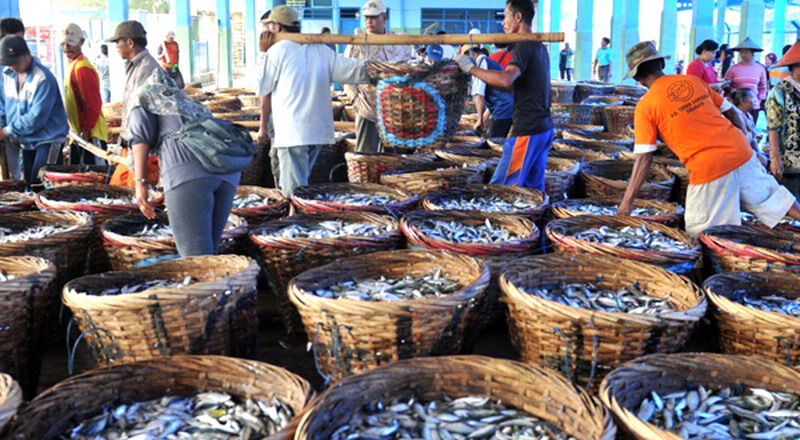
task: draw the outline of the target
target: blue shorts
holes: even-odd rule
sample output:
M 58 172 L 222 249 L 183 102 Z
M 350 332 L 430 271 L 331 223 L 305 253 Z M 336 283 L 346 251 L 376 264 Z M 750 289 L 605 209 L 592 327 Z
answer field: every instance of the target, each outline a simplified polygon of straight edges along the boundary
M 545 177 L 548 154 L 554 138 L 554 129 L 536 135 L 513 137 L 506 140 L 503 146 L 503 153 L 499 164 L 492 178 L 490 183 L 526 187 L 545 191 Z

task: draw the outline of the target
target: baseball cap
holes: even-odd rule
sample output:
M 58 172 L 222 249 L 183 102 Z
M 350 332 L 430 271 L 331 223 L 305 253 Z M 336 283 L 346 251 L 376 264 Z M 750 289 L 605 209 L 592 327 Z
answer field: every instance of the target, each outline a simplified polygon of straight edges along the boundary
M 0 65 L 6 66 L 15 64 L 21 56 L 31 53 L 30 52 L 25 39 L 16 35 L 9 35 L 0 40 Z
M 361 14 L 364 16 L 376 16 L 387 12 L 387 8 L 381 0 L 369 0 L 363 5 Z
M 106 42 L 116 43 L 119 40 L 127 38 L 133 39 L 138 38 L 146 38 L 146 32 L 143 26 L 140 22 L 133 20 L 129 20 L 120 23 L 116 28 L 113 36 L 107 39 Z
M 267 24 L 266 23 L 272 22 L 280 24 L 284 26 L 290 26 L 295 27 L 299 26 L 300 21 L 299 16 L 296 10 L 288 6 L 281 5 L 272 9 L 268 17 L 260 22 Z
M 174 37 L 176 36 L 175 32 L 171 31 L 168 31 L 166 35 L 166 37 Z
M 426 46 L 426 54 L 429 59 L 433 61 L 441 61 L 443 58 L 443 49 L 440 45 L 436 44 Z
M 62 29 L 61 36 L 61 43 L 70 46 L 75 46 L 79 45 L 82 39 L 84 39 L 84 34 L 80 26 L 74 23 L 69 23 L 66 27 Z

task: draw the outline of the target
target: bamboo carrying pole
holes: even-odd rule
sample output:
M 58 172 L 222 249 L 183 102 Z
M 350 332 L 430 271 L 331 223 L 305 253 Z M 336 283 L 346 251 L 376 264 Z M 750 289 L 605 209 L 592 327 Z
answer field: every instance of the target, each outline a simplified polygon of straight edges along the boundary
M 369 35 L 364 33 L 357 35 L 323 34 L 281 33 L 276 34 L 275 41 L 287 40 L 303 44 L 341 44 L 364 45 L 417 45 L 440 44 L 456 45 L 467 44 L 515 43 L 523 41 L 552 42 L 563 42 L 566 37 L 563 32 L 540 33 L 488 34 L 472 34 L 414 35 Z

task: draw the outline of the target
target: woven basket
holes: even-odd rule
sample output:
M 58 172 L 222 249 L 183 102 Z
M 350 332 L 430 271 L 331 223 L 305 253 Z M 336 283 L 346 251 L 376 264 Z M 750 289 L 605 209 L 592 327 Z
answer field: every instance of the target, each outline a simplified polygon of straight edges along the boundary
M 45 188 L 52 188 L 56 187 L 105 184 L 113 172 L 113 167 L 104 165 L 46 165 L 39 170 L 39 177 L 44 184 Z
M 557 157 L 548 157 L 547 162 L 545 178 L 545 190 L 552 201 L 557 201 L 566 199 L 570 194 L 574 183 L 581 169 L 581 163 L 575 160 Z
M 345 166 L 346 162 L 345 158 L 346 146 L 344 142 L 327 145 L 323 145 L 312 168 L 309 179 L 309 184 L 313 185 L 333 182 L 335 179 L 335 171 L 341 167 Z
M 350 183 L 380 183 L 380 177 L 384 172 L 410 166 L 432 162 L 436 159 L 436 156 L 430 155 L 417 155 L 413 156 L 384 154 L 376 153 L 363 153 L 347 152 L 345 155 L 348 172 L 348 179 Z
M 605 130 L 605 127 L 602 125 L 584 125 L 578 124 L 560 123 L 555 125 L 555 130 L 554 135 L 556 139 L 562 138 L 562 134 L 564 130 L 583 130 L 591 132 L 601 132 Z
M 242 110 L 242 102 L 235 96 L 229 96 L 227 97 L 217 97 L 213 98 L 205 103 L 206 107 L 213 113 L 217 113 L 236 112 Z
M 647 92 L 647 88 L 640 86 L 618 85 L 614 85 L 614 94 L 634 98 L 640 98 L 644 96 Z
M 707 389 L 715 389 L 740 386 L 762 388 L 770 391 L 800 394 L 800 376 L 798 372 L 770 361 L 739 356 L 699 353 L 685 353 L 687 354 L 652 355 L 629 362 L 617 369 L 604 379 L 599 395 L 604 404 L 614 413 L 615 418 L 629 437 L 638 440 L 681 440 L 678 435 L 661 429 L 636 417 L 636 413 L 641 402 L 653 392 L 664 395 L 701 386 Z
M 488 160 L 501 157 L 502 155 L 491 149 L 489 149 L 470 147 L 449 147 L 435 150 L 436 156 L 444 160 L 452 162 L 464 166 L 477 166 Z
M 300 414 L 312 400 L 313 392 L 309 384 L 302 378 L 284 369 L 260 362 L 219 356 L 190 356 L 180 355 L 167 358 L 126 364 L 91 371 L 66 379 L 41 394 L 24 409 L 10 430 L 9 439 L 23 439 L 56 440 L 81 420 L 96 415 L 101 408 L 154 399 L 167 395 L 191 396 L 203 392 L 223 392 L 238 398 L 270 401 L 274 397 L 287 404 L 295 414 Z M 295 420 L 289 426 L 267 440 L 291 440 L 296 422 Z
M 289 297 L 300 312 L 316 358 L 324 375 L 336 380 L 372 369 L 384 364 L 415 357 L 458 353 L 462 347 L 469 316 L 482 311 L 473 308 L 481 301 L 489 282 L 489 271 L 487 265 L 479 259 L 445 252 L 403 250 L 405 251 L 381 252 L 344 259 L 325 266 L 307 271 L 292 280 L 289 289 Z M 444 278 L 456 280 L 463 286 L 456 292 L 437 298 L 384 302 L 321 298 L 310 292 L 343 281 L 381 277 L 400 278 L 407 275 L 422 276 L 439 272 Z
M 550 222 L 545 229 L 546 236 L 555 247 L 557 252 L 568 253 L 585 253 L 610 256 L 662 266 L 674 272 L 685 274 L 691 274 L 699 264 L 702 256 L 701 248 L 692 238 L 682 231 L 662 224 L 629 217 L 605 216 L 579 216 Z M 686 250 L 664 251 L 647 251 L 633 250 L 602 243 L 594 243 L 578 239 L 574 236 L 584 230 L 605 226 L 619 229 L 628 226 L 635 227 L 646 226 L 649 231 L 658 231 L 672 239 L 683 243 L 690 247 Z
M 601 107 L 617 105 L 622 105 L 623 99 L 619 97 L 611 95 L 594 95 L 584 98 L 581 104 L 600 106 Z
M 101 225 L 100 232 L 106 252 L 110 258 L 112 269 L 118 271 L 131 270 L 149 265 L 167 257 L 176 257 L 178 253 L 175 240 L 173 236 L 157 239 L 137 237 L 129 235 L 147 226 L 160 225 L 169 225 L 169 220 L 166 214 L 159 214 L 156 219 L 150 220 L 139 214 L 132 214 L 114 218 Z M 242 241 L 248 230 L 248 224 L 244 219 L 235 215 L 231 215 L 222 236 L 219 250 L 221 254 L 236 253 L 243 245 Z
M 261 101 L 261 97 L 257 95 L 247 94 L 238 94 L 237 97 L 242 103 L 243 107 L 247 108 L 248 107 L 253 108 L 260 107 Z M 248 91 L 248 93 L 252 93 L 252 91 Z
M 576 87 L 575 83 L 567 82 L 551 81 L 551 103 L 557 103 L 564 104 L 573 103 L 573 99 Z
M 214 95 L 222 97 L 229 96 L 238 96 L 242 95 L 247 96 L 254 96 L 254 91 L 249 89 L 243 88 L 233 88 L 230 87 L 226 88 L 220 88 L 214 91 Z
M 16 212 L 22 212 L 31 210 L 34 206 L 34 194 L 26 192 L 0 192 L 0 214 L 4 214 Z
M 376 103 L 377 125 L 382 144 L 386 147 L 418 147 L 443 145 L 455 132 L 464 109 L 468 87 L 468 78 L 452 60 L 431 65 L 393 64 L 371 61 L 364 65 L 372 77 L 379 79 L 376 90 Z
M 137 361 L 178 354 L 229 354 L 242 357 L 249 355 L 253 347 L 257 329 L 256 300 L 256 279 L 259 269 L 256 262 L 246 257 L 225 255 L 196 257 L 171 260 L 133 271 L 113 272 L 74 279 L 64 287 L 63 301 L 72 311 L 96 362 L 101 366 Z M 198 280 L 188 287 L 153 289 L 138 293 L 103 296 L 88 293 L 154 279 L 182 281 L 186 276 Z
M 600 141 L 585 141 L 575 140 L 557 139 L 552 143 L 551 151 L 556 150 L 574 149 L 587 150 L 607 154 L 615 158 L 619 157 L 627 151 L 625 147 L 619 144 L 615 143 Z
M 307 270 L 327 264 L 348 257 L 382 251 L 397 249 L 403 246 L 403 237 L 397 221 L 392 218 L 371 213 L 359 212 L 336 212 L 298 216 L 294 216 L 266 223 L 250 232 L 250 239 L 257 247 L 260 254 L 262 265 L 267 271 L 271 289 L 276 295 L 277 304 L 288 331 L 293 334 L 300 329 L 301 321 L 298 313 L 288 298 L 287 287 L 291 279 Z M 302 238 L 285 238 L 274 234 L 290 225 L 312 225 L 326 221 L 341 221 L 351 223 L 364 223 L 390 227 L 390 232 L 377 236 L 368 237 L 360 236 L 318 239 Z
M 576 84 L 574 96 L 574 102 L 578 103 L 583 102 L 583 100 L 591 96 L 606 96 L 615 94 L 615 87 L 610 84 L 597 81 L 581 81 Z
M 315 185 L 298 188 L 295 192 L 291 201 L 301 214 L 311 214 L 342 211 L 358 211 L 397 215 L 414 208 L 419 200 L 418 196 L 409 194 L 386 186 L 366 183 L 359 184 L 341 183 Z M 398 201 L 383 205 L 369 205 L 365 206 L 341 204 L 317 199 L 316 196 L 323 194 L 361 194 L 390 196 Z
M 9 375 L 0 373 L 0 430 L 3 430 L 8 422 L 15 416 L 22 402 L 23 398 L 22 391 L 18 383 Z
M 564 130 L 562 133 L 562 137 L 567 140 L 573 140 L 593 142 L 606 142 L 618 144 L 626 149 L 632 149 L 634 141 L 632 137 L 627 132 L 619 133 L 594 132 L 581 130 Z
M 510 203 L 519 200 L 535 205 L 533 208 L 503 212 L 507 214 L 529 217 L 534 220 L 540 217 L 547 209 L 549 202 L 549 197 L 540 191 L 533 189 L 515 186 L 499 185 L 469 185 L 464 187 L 442 190 L 426 195 L 422 201 L 421 206 L 424 210 L 435 211 L 441 211 L 445 209 L 439 206 L 443 201 L 464 198 L 497 197 Z
M 655 266 L 603 256 L 550 254 L 530 257 L 510 263 L 501 277 L 502 301 L 508 305 L 508 323 L 512 338 L 519 346 L 523 362 L 562 371 L 567 377 L 588 389 L 596 389 L 603 377 L 620 364 L 645 354 L 677 351 L 687 342 L 696 325 L 706 312 L 707 302 L 701 290 L 685 278 Z M 609 289 L 628 288 L 637 282 L 643 290 L 656 297 L 668 297 L 675 310 L 656 315 L 605 312 L 568 306 L 527 293 L 533 289 L 558 282 L 573 283 L 590 283 Z
M 553 103 L 551 106 L 551 113 L 555 119 L 559 121 L 559 125 L 565 124 L 584 125 L 591 125 L 595 106 L 578 104 L 563 104 Z
M 21 192 L 25 190 L 25 182 L 22 180 L 0 180 L 0 193 L 9 192 Z
M 246 197 L 251 194 L 256 194 L 269 200 L 270 204 L 250 208 L 232 209 L 231 213 L 237 216 L 245 218 L 249 224 L 254 224 L 280 218 L 288 214 L 289 206 L 289 201 L 279 189 L 271 188 L 265 188 L 257 186 L 240 186 L 237 189 L 236 195 L 240 197 Z
M 375 401 L 390 402 L 394 399 L 437 400 L 445 395 L 454 398 L 470 396 L 486 396 L 551 423 L 568 435 L 579 440 L 613 440 L 616 432 L 613 422 L 600 403 L 552 371 L 512 361 L 479 356 L 448 356 L 405 360 L 342 380 L 323 393 L 312 408 L 301 420 L 295 435 L 295 440 L 315 440 L 330 439 L 336 429 L 348 423 L 357 411 Z
M 604 119 L 606 130 L 610 133 L 626 133 L 628 127 L 632 126 L 634 122 L 635 107 L 619 105 L 605 107 L 603 110 L 604 114 Z
M 47 315 L 55 310 L 54 304 L 58 302 L 57 290 L 52 288 L 56 275 L 56 267 L 45 259 L 30 257 L 0 257 L 0 269 L 3 273 L 15 275 L 15 279 L 0 283 L 0 328 L 4 329 L 3 335 L 0 339 L 0 349 L 4 355 L 0 360 L 0 370 L 11 375 L 20 383 L 28 398 L 32 398 L 36 393 L 41 364 L 42 331 L 45 322 L 56 317 Z M 0 409 L 0 426 L 7 421 Z
M 456 134 L 448 139 L 447 145 L 450 147 L 472 147 L 474 148 L 485 147 L 487 143 L 486 139 L 479 136 L 471 135 L 460 134 Z
M 551 147 L 549 153 L 549 157 L 554 158 L 559 158 L 572 160 L 580 163 L 601 161 L 608 160 L 613 160 L 614 156 L 609 154 L 591 150 L 572 147 L 561 147 L 556 149 Z
M 213 113 L 213 117 L 218 119 L 225 120 L 233 122 L 244 121 L 257 121 L 260 119 L 260 115 L 259 111 L 256 111 L 247 109 L 247 110 L 232 111 L 220 113 Z
M 794 367 L 800 366 L 800 318 L 784 314 L 764 311 L 735 302 L 744 295 L 756 298 L 766 296 L 778 296 L 795 299 L 799 296 L 800 276 L 783 272 L 749 273 L 748 271 L 716 275 L 706 280 L 704 287 L 713 306 L 714 316 L 720 328 L 720 348 L 723 353 L 745 355 L 768 359 Z
M 635 161 L 621 160 L 613 160 L 611 161 L 601 161 L 584 164 L 580 174 L 585 186 L 586 196 L 590 198 L 599 198 L 606 197 L 620 199 L 624 196 Z M 669 201 L 675 179 L 665 167 L 655 164 L 651 168 L 651 172 L 647 181 L 636 195 L 637 198 L 652 199 Z
M 461 168 L 456 164 L 449 162 L 432 162 L 396 169 L 383 173 L 380 179 L 382 184 L 414 194 L 419 195 L 438 190 L 464 186 L 470 184 L 478 184 L 483 182 L 483 174 L 477 170 L 465 168 Z
M 714 226 L 704 231 L 698 238 L 706 250 L 713 267 L 717 272 L 762 272 L 770 270 L 800 272 L 800 234 L 786 231 L 771 230 L 756 226 Z
M 683 217 L 684 209 L 682 206 L 676 204 L 654 200 L 642 199 L 634 199 L 633 208 L 652 208 L 660 211 L 660 214 L 649 216 L 638 216 L 634 217 L 644 220 L 671 225 L 677 225 Z M 619 203 L 618 199 L 599 198 L 601 199 L 571 199 L 555 203 L 551 207 L 551 211 L 554 217 L 558 219 L 562 219 L 588 215 L 590 214 L 579 211 L 575 209 L 576 206 L 590 204 L 597 206 L 612 207 L 616 207 Z

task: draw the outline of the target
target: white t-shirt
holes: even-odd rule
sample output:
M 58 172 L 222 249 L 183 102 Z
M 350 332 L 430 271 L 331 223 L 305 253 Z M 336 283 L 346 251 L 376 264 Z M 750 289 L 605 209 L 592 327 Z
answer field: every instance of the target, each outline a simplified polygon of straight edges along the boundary
M 368 77 L 361 61 L 349 59 L 336 55 L 328 46 L 317 44 L 302 44 L 284 40 L 274 44 L 261 59 L 259 70 L 257 89 L 259 96 L 271 95 L 271 114 L 275 129 L 274 147 L 288 147 L 310 145 L 326 145 L 335 143 L 330 88 L 332 82 L 358 84 L 367 82 Z
M 471 87 L 470 96 L 479 95 L 485 97 L 486 83 L 475 76 L 472 76 L 471 83 Z M 477 59 L 477 67 L 488 71 L 488 65 L 487 56 L 481 54 Z
M 455 58 L 456 54 L 457 54 L 455 49 L 453 46 L 444 44 L 442 46 L 441 44 L 442 50 L 443 51 L 442 58 L 443 60 L 447 60 Z

